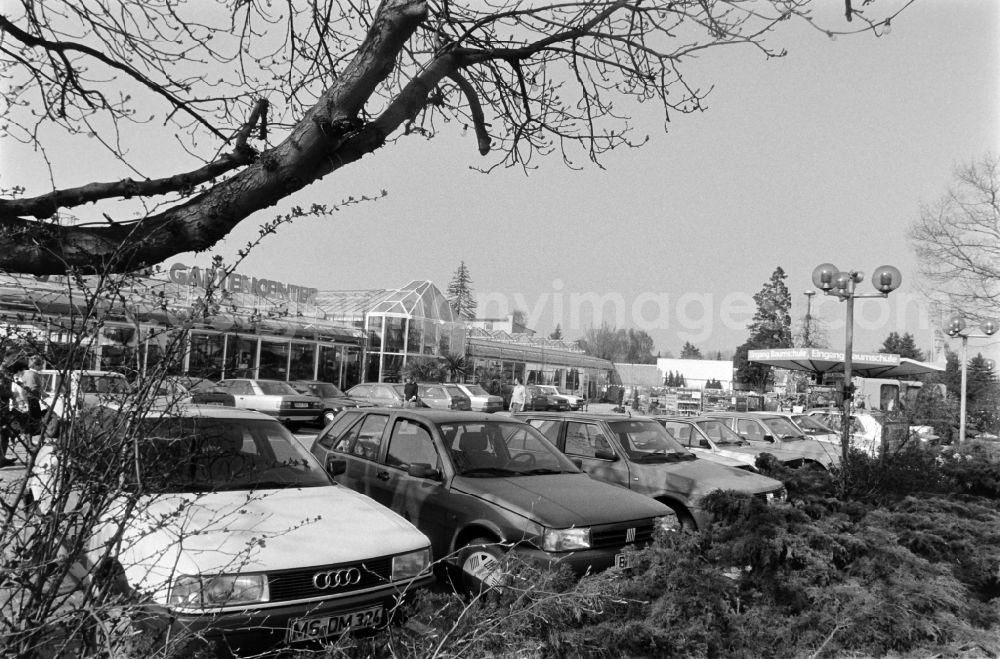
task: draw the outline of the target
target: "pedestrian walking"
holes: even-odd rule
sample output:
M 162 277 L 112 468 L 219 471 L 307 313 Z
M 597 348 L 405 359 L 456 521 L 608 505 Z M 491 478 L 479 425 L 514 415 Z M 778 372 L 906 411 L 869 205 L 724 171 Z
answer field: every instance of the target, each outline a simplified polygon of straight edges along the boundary
M 526 389 L 520 379 L 515 379 L 515 385 L 512 393 L 510 407 L 510 412 L 515 413 L 523 410 L 525 406 L 526 396 Z

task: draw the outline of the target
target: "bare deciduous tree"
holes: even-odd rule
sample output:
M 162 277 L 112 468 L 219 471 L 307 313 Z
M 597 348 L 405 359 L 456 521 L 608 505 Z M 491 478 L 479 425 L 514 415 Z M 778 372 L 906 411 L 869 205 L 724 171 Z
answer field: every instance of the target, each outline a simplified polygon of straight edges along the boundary
M 431 136 L 444 127 L 474 129 L 485 172 L 497 166 L 533 167 L 537 157 L 557 154 L 571 167 L 582 158 L 596 162 L 611 149 L 640 146 L 627 116 L 629 103 L 653 101 L 662 106 L 664 119 L 699 110 L 707 89 L 688 79 L 681 67 L 709 47 L 744 45 L 773 57 L 785 54 L 764 40 L 779 23 L 792 19 L 813 23 L 810 0 L 719 1 L 689 0 L 586 0 L 572 3 L 423 0 L 272 2 L 259 1 L 186 3 L 170 0 L 111 3 L 23 0 L 0 16 L 0 60 L 7 82 L 1 138 L 29 143 L 46 161 L 52 174 L 45 190 L 27 189 L 28 181 L 15 182 L 0 203 L 0 270 L 44 275 L 76 271 L 134 271 L 184 251 L 209 249 L 244 219 L 410 132 Z M 88 135 L 121 163 L 115 171 L 86 173 L 93 183 L 55 181 L 55 144 L 65 135 Z M 856 9 L 845 0 L 849 32 L 880 31 L 913 0 L 897 0 L 877 18 L 872 8 Z M 287 217 L 324 213 L 324 207 L 292 208 Z M 188 161 L 164 157 L 166 148 L 177 148 Z M 161 171 L 165 164 L 182 171 Z
M 965 316 L 981 320 L 994 316 L 1000 305 L 1000 157 L 988 153 L 979 160 L 959 167 L 955 173 L 955 183 L 938 202 L 924 207 L 910 231 L 910 240 L 918 256 L 924 289 L 949 312 L 960 312 Z

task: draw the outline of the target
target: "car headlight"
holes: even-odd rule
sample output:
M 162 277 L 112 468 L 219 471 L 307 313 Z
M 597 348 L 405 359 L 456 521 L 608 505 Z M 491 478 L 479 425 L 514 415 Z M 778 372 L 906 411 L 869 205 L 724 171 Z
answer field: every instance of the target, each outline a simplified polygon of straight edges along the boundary
M 391 578 L 393 581 L 417 577 L 428 570 L 431 562 L 430 547 L 392 557 L 392 563 Z
M 541 547 L 544 551 L 554 552 L 576 550 L 589 548 L 591 545 L 591 532 L 590 528 L 571 528 L 569 529 L 547 529 L 543 532 Z
M 787 492 L 785 488 L 780 489 L 765 493 L 766 502 L 769 504 L 777 502 L 783 502 L 787 500 Z
M 173 580 L 168 601 L 169 605 L 176 607 L 197 609 L 222 607 L 269 601 L 269 592 L 266 574 L 241 574 L 239 575 L 218 575 L 198 576 L 182 575 Z
M 654 518 L 654 522 L 657 528 L 665 532 L 673 533 L 681 530 L 682 526 L 679 519 L 675 513 L 674 513 Z

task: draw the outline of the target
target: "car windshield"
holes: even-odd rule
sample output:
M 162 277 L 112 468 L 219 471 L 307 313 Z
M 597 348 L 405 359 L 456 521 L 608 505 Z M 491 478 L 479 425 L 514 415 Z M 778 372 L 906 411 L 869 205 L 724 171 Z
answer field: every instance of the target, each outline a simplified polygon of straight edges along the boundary
M 299 393 L 288 383 L 284 382 L 271 380 L 259 380 L 258 384 L 264 395 L 295 395 Z
M 558 389 L 554 386 L 545 385 L 541 385 L 536 388 L 546 395 L 559 395 Z
M 463 385 L 469 395 L 474 396 L 486 396 L 490 395 L 484 388 L 479 385 Z
M 702 420 L 695 423 L 718 447 L 735 446 L 741 446 L 749 444 L 742 437 L 722 422 L 717 420 Z
M 803 414 L 792 417 L 793 422 L 809 434 L 824 434 L 833 433 L 833 430 L 822 423 L 815 417 Z
M 143 493 L 192 493 L 199 492 L 314 487 L 330 485 L 330 481 L 324 470 L 281 424 L 271 419 L 225 419 L 205 417 L 164 417 L 144 420 L 141 427 L 142 436 L 138 443 L 139 479 Z
M 680 460 L 695 459 L 695 455 L 686 450 L 662 425 L 650 419 L 611 420 L 608 425 L 618 438 L 619 443 L 632 459 L 638 462 L 674 461 Z
M 471 422 L 444 423 L 439 426 L 453 464 L 457 472 L 464 476 L 477 477 L 493 477 L 522 476 L 559 473 L 579 473 L 577 467 L 531 426 L 519 422 L 490 420 Z
M 80 383 L 79 388 L 82 393 L 113 394 L 128 394 L 130 390 L 128 382 L 124 377 L 109 375 L 83 374 L 80 377 Z
M 803 431 L 788 419 L 783 417 L 766 417 L 763 419 L 765 424 L 776 437 L 782 440 L 788 440 L 803 439 Z

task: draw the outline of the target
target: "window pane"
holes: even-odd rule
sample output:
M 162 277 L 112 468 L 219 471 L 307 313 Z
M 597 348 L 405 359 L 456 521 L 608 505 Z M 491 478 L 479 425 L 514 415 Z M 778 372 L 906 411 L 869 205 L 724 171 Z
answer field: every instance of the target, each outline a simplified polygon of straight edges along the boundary
M 384 352 L 402 353 L 404 349 L 403 345 L 404 327 L 405 319 L 396 317 L 385 317 L 385 343 Z
M 316 345 L 303 343 L 291 343 L 291 361 L 289 375 L 289 379 L 313 380 L 314 376 L 315 367 Z
M 220 334 L 210 334 L 192 333 L 188 373 L 192 375 L 215 381 L 222 376 L 223 357 L 223 344 L 224 336 Z
M 286 380 L 288 373 L 288 362 L 290 347 L 287 341 L 282 342 L 262 340 L 260 350 L 259 377 Z
M 393 429 L 387 455 L 386 463 L 390 465 L 405 468 L 412 464 L 419 463 L 427 464 L 435 468 L 439 468 L 437 454 L 435 450 L 431 434 L 426 428 L 415 422 L 405 419 L 401 419 L 396 422 Z

